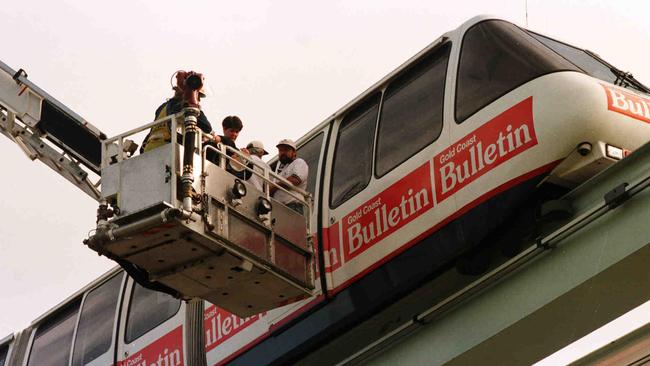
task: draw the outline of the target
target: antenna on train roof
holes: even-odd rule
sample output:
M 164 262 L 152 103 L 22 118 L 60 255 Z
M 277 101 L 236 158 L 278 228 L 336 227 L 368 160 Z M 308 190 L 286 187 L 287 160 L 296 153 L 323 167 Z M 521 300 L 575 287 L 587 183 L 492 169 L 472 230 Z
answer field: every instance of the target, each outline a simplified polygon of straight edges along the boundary
M 528 28 L 528 13 L 527 0 L 523 0 L 525 1 L 525 27 Z

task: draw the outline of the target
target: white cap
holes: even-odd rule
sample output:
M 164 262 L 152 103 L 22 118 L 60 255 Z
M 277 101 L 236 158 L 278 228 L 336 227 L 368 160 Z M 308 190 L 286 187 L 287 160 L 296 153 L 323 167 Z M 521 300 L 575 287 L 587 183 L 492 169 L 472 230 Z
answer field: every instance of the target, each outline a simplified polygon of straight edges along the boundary
M 297 150 L 296 145 L 294 141 L 290 139 L 282 139 L 276 146 L 276 147 L 280 147 L 282 145 L 288 146 L 295 150 Z
M 257 149 L 262 151 L 263 152 L 262 155 L 267 155 L 268 153 L 264 148 L 263 144 L 261 141 L 257 140 L 252 140 L 254 141 L 249 142 L 246 148 L 250 150 L 251 149 Z

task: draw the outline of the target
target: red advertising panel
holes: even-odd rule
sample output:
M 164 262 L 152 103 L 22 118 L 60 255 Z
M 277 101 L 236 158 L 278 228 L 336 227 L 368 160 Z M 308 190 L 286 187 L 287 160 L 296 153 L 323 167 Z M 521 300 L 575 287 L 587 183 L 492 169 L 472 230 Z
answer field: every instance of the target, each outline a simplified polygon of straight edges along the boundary
M 650 124 L 650 99 L 641 97 L 635 94 L 618 89 L 602 84 L 607 97 L 608 109 L 645 122 Z
M 434 173 L 435 177 L 437 202 L 441 202 L 492 169 L 496 167 L 537 144 L 537 139 L 534 128 L 531 96 L 509 109 L 456 142 L 439 154 L 434 157 Z
M 434 203 L 432 193 L 429 161 L 423 165 L 407 175 L 381 193 L 357 208 L 341 220 L 342 230 L 342 241 L 343 258 L 346 262 L 359 255 L 386 237 L 433 207 Z M 337 230 L 339 225 L 334 225 L 329 231 L 331 243 L 334 236 L 333 230 Z
M 337 222 L 328 228 L 323 230 L 323 242 L 325 243 L 324 254 L 324 264 L 326 272 L 332 272 L 341 267 L 342 263 L 341 254 L 341 249 L 339 237 L 339 223 Z
M 133 354 L 128 358 L 118 363 L 118 366 L 150 366 L 157 365 L 164 366 L 180 366 L 184 365 L 183 358 L 183 337 L 182 326 L 180 326 L 147 346 L 138 352 Z
M 245 318 L 241 318 L 213 305 L 204 310 L 204 326 L 206 339 L 205 344 L 207 352 L 215 348 L 255 322 L 259 320 L 265 313 L 259 314 Z

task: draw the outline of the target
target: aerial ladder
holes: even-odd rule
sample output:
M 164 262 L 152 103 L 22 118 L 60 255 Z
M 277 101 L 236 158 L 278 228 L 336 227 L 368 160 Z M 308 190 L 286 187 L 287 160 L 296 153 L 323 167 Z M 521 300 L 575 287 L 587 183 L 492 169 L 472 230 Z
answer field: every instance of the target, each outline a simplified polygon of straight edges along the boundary
M 25 70 L 15 71 L 0 61 L 0 132 L 20 147 L 31 160 L 39 160 L 65 178 L 99 203 L 96 229 L 84 242 L 90 249 L 115 261 L 143 286 L 168 293 L 186 300 L 206 300 L 241 317 L 257 314 L 313 295 L 315 291 L 315 261 L 313 237 L 310 228 L 312 199 L 309 193 L 296 188 L 269 168 L 258 166 L 239 151 L 220 144 L 205 144 L 206 137 L 197 126 L 197 117 L 200 111 L 197 95 L 202 85 L 202 75 L 193 72 L 177 74 L 177 87 L 183 90 L 183 111 L 146 124 L 111 138 L 28 80 Z M 137 144 L 129 137 L 166 123 L 173 137 L 168 144 L 137 154 Z M 275 200 L 270 194 L 272 187 L 287 192 L 304 206 L 302 214 Z M 262 192 L 245 180 L 246 175 L 258 175 L 264 183 Z
M 55 171 L 95 200 L 99 200 L 101 196 L 100 185 L 101 141 L 107 137 L 94 126 L 42 90 L 27 79 L 27 73 L 22 69 L 15 71 L 0 61 L 0 132 L 20 147 L 29 159 L 40 161 Z

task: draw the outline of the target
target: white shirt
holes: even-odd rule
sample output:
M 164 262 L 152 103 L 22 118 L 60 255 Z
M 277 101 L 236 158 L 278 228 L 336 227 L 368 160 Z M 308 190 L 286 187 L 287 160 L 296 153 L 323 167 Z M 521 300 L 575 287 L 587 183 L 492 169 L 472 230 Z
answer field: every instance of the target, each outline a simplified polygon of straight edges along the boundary
M 254 171 L 263 174 L 264 173 L 262 169 L 263 168 L 265 169 L 270 167 L 260 158 L 256 155 L 250 154 L 250 160 L 254 162 L 255 166 L 253 168 Z M 263 191 L 263 186 L 264 182 L 262 178 L 256 174 L 252 174 L 252 175 L 248 180 L 254 187 L 260 191 Z
M 296 186 L 303 190 L 307 190 L 308 168 L 307 162 L 300 158 L 296 158 L 290 163 L 286 165 L 279 163 L 276 168 L 276 172 L 282 177 L 286 179 L 287 178 L 294 175 L 300 179 L 300 184 Z M 282 190 L 278 189 L 273 196 L 277 200 L 283 204 L 287 204 L 297 199 Z

